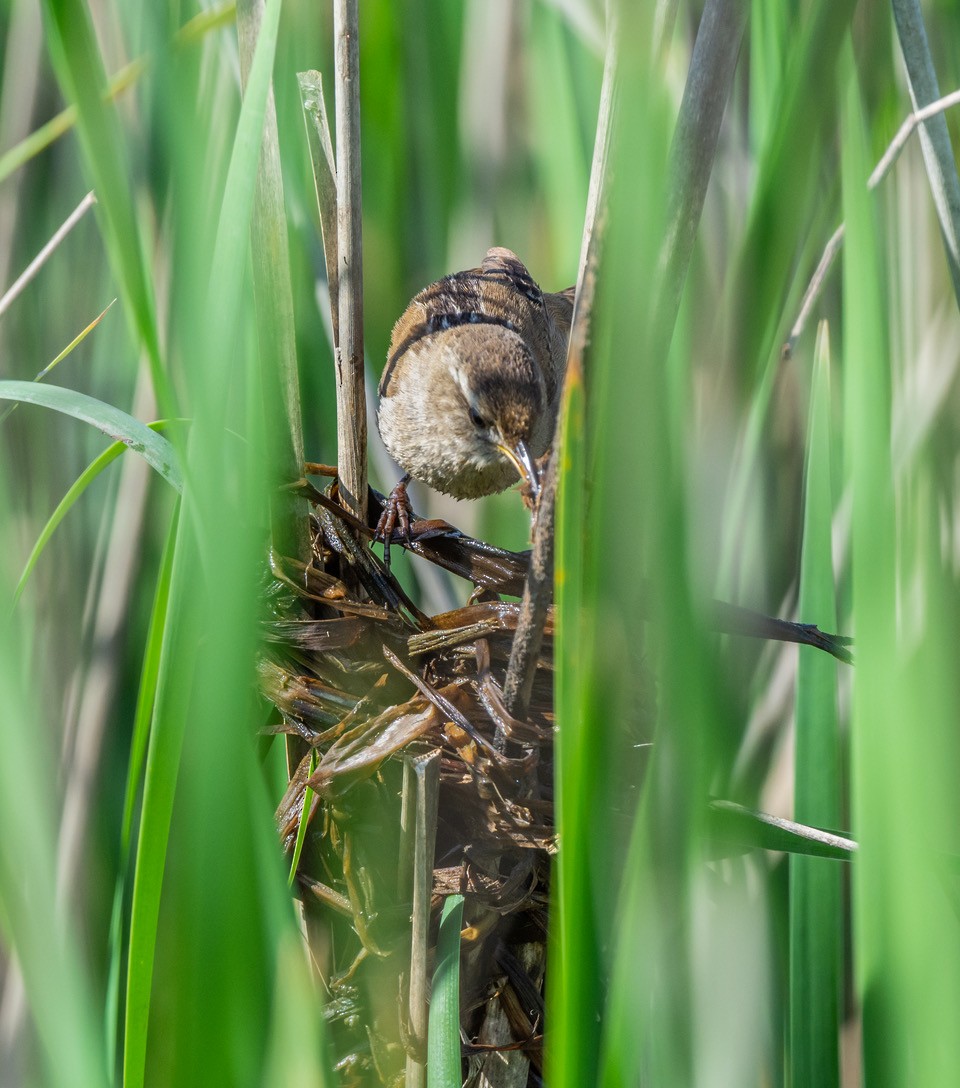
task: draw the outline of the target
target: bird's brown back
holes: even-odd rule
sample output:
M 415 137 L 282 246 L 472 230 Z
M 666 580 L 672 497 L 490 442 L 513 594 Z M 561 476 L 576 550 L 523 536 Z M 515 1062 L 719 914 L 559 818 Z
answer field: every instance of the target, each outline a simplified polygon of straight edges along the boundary
M 499 326 L 515 332 L 521 337 L 541 369 L 549 404 L 555 405 L 564 366 L 573 304 L 573 288 L 555 294 L 543 293 L 522 262 L 508 249 L 497 247 L 489 250 L 481 266 L 449 275 L 425 288 L 414 297 L 394 327 L 386 364 L 379 387 L 380 397 L 391 397 L 396 366 L 410 348 L 432 335 L 460 325 Z

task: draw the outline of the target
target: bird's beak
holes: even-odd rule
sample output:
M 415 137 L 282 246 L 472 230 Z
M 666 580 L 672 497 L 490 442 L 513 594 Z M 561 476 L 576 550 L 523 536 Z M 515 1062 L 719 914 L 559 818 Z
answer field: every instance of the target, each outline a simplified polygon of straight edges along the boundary
M 512 446 L 502 443 L 497 447 L 513 464 L 522 478 L 528 483 L 534 499 L 538 498 L 540 490 L 540 481 L 535 463 L 525 442 L 519 440 Z

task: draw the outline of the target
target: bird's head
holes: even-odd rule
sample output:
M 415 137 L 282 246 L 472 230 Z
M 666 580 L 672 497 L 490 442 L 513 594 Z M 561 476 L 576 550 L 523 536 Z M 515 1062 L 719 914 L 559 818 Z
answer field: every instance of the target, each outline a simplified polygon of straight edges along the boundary
M 453 314 L 442 311 L 425 321 L 414 321 L 421 307 L 414 303 L 397 324 L 380 389 L 379 428 L 387 448 L 405 471 L 440 491 L 461 498 L 475 498 L 507 489 L 520 475 L 536 496 L 540 487 L 534 460 L 546 450 L 553 432 L 553 415 L 541 366 L 510 316 L 467 310 Z
M 509 328 L 466 326 L 451 331 L 443 350 L 450 382 L 451 411 L 448 417 L 450 427 L 466 458 L 480 468 L 511 465 L 537 496 L 539 481 L 534 459 L 544 448 L 543 426 L 548 420 L 548 407 L 543 378 L 523 340 Z

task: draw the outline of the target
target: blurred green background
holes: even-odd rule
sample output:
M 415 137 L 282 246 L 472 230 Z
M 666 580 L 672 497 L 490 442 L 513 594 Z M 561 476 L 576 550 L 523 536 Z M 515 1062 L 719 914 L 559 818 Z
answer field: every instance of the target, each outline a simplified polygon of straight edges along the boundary
M 620 107 L 612 133 L 614 181 L 581 430 L 573 435 L 559 557 L 573 593 L 560 607 L 561 812 L 575 897 L 559 907 L 553 1012 L 558 1032 L 550 1084 L 825 1084 L 855 1084 L 947 1084 L 957 1076 L 957 686 L 952 657 L 958 613 L 958 305 L 917 136 L 871 197 L 864 182 L 911 108 L 895 19 L 886 4 L 753 1 L 678 320 L 668 350 L 650 332 L 670 174 L 667 152 L 703 5 L 666 3 L 626 18 Z M 108 439 L 60 413 L 24 404 L 0 423 L 0 827 L 0 1082 L 18 1084 L 324 1083 L 319 1004 L 304 966 L 271 819 L 285 779 L 278 745 L 258 764 L 253 736 L 265 713 L 251 692 L 270 503 L 259 373 L 274 363 L 258 340 L 246 238 L 255 155 L 241 143 L 238 41 L 232 7 L 2 0 L 0 14 L 0 293 L 5 292 L 91 187 L 99 200 L 0 317 L 0 379 L 30 381 L 116 298 L 120 300 L 47 379 L 149 421 L 166 417 L 188 481 L 183 498 L 129 452 L 87 487 L 51 538 L 15 605 L 11 593 L 48 516 Z M 603 67 L 603 5 L 585 0 L 365 0 L 361 13 L 364 282 L 368 380 L 376 382 L 394 322 L 417 289 L 501 243 L 517 251 L 545 290 L 575 282 Z M 332 114 L 332 19 L 328 5 L 286 0 L 271 59 L 281 150 L 306 457 L 335 462 L 335 405 L 320 233 L 295 73 L 320 68 Z M 756 852 L 718 861 L 705 811 L 711 795 L 852 834 L 864 845 L 856 866 Z M 807 584 L 798 618 L 857 636 L 857 666 L 811 679 L 795 649 L 704 634 L 700 602 L 713 595 L 782 616 L 797 614 L 802 555 Z M 529 526 L 515 493 L 455 506 L 415 491 L 416 506 L 505 547 L 526 547 Z M 942 94 L 960 88 L 960 9 L 946 0 L 919 7 Z M 791 356 L 781 352 L 820 254 L 841 219 L 848 238 Z M 80 121 L 41 147 L 23 143 L 72 103 Z M 108 106 L 98 104 L 108 79 L 138 57 L 148 63 Z M 637 693 L 642 669 L 656 673 L 661 713 L 655 730 Z M 432 608 L 464 602 L 471 587 L 446 583 L 422 590 Z M 370 482 L 386 491 L 397 478 L 373 448 Z M 559 985 L 575 962 L 587 981 Z M 945 112 L 954 147 L 960 112 Z M 656 735 L 652 764 L 636 753 Z

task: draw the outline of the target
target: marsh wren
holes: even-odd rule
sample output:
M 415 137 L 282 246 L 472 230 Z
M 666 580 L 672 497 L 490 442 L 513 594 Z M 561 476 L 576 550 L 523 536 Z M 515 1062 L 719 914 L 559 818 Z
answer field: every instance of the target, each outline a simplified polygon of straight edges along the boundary
M 472 499 L 504 490 L 522 476 L 536 498 L 539 486 L 535 460 L 544 454 L 552 439 L 564 371 L 573 305 L 573 288 L 554 294 L 542 292 L 518 257 L 507 248 L 490 248 L 480 267 L 449 275 L 417 293 L 394 327 L 387 362 L 379 386 L 378 428 L 387 449 L 406 474 L 391 494 L 376 533 L 388 545 L 396 522 L 409 537 L 409 509 L 404 486 L 411 476 L 452 497 Z

